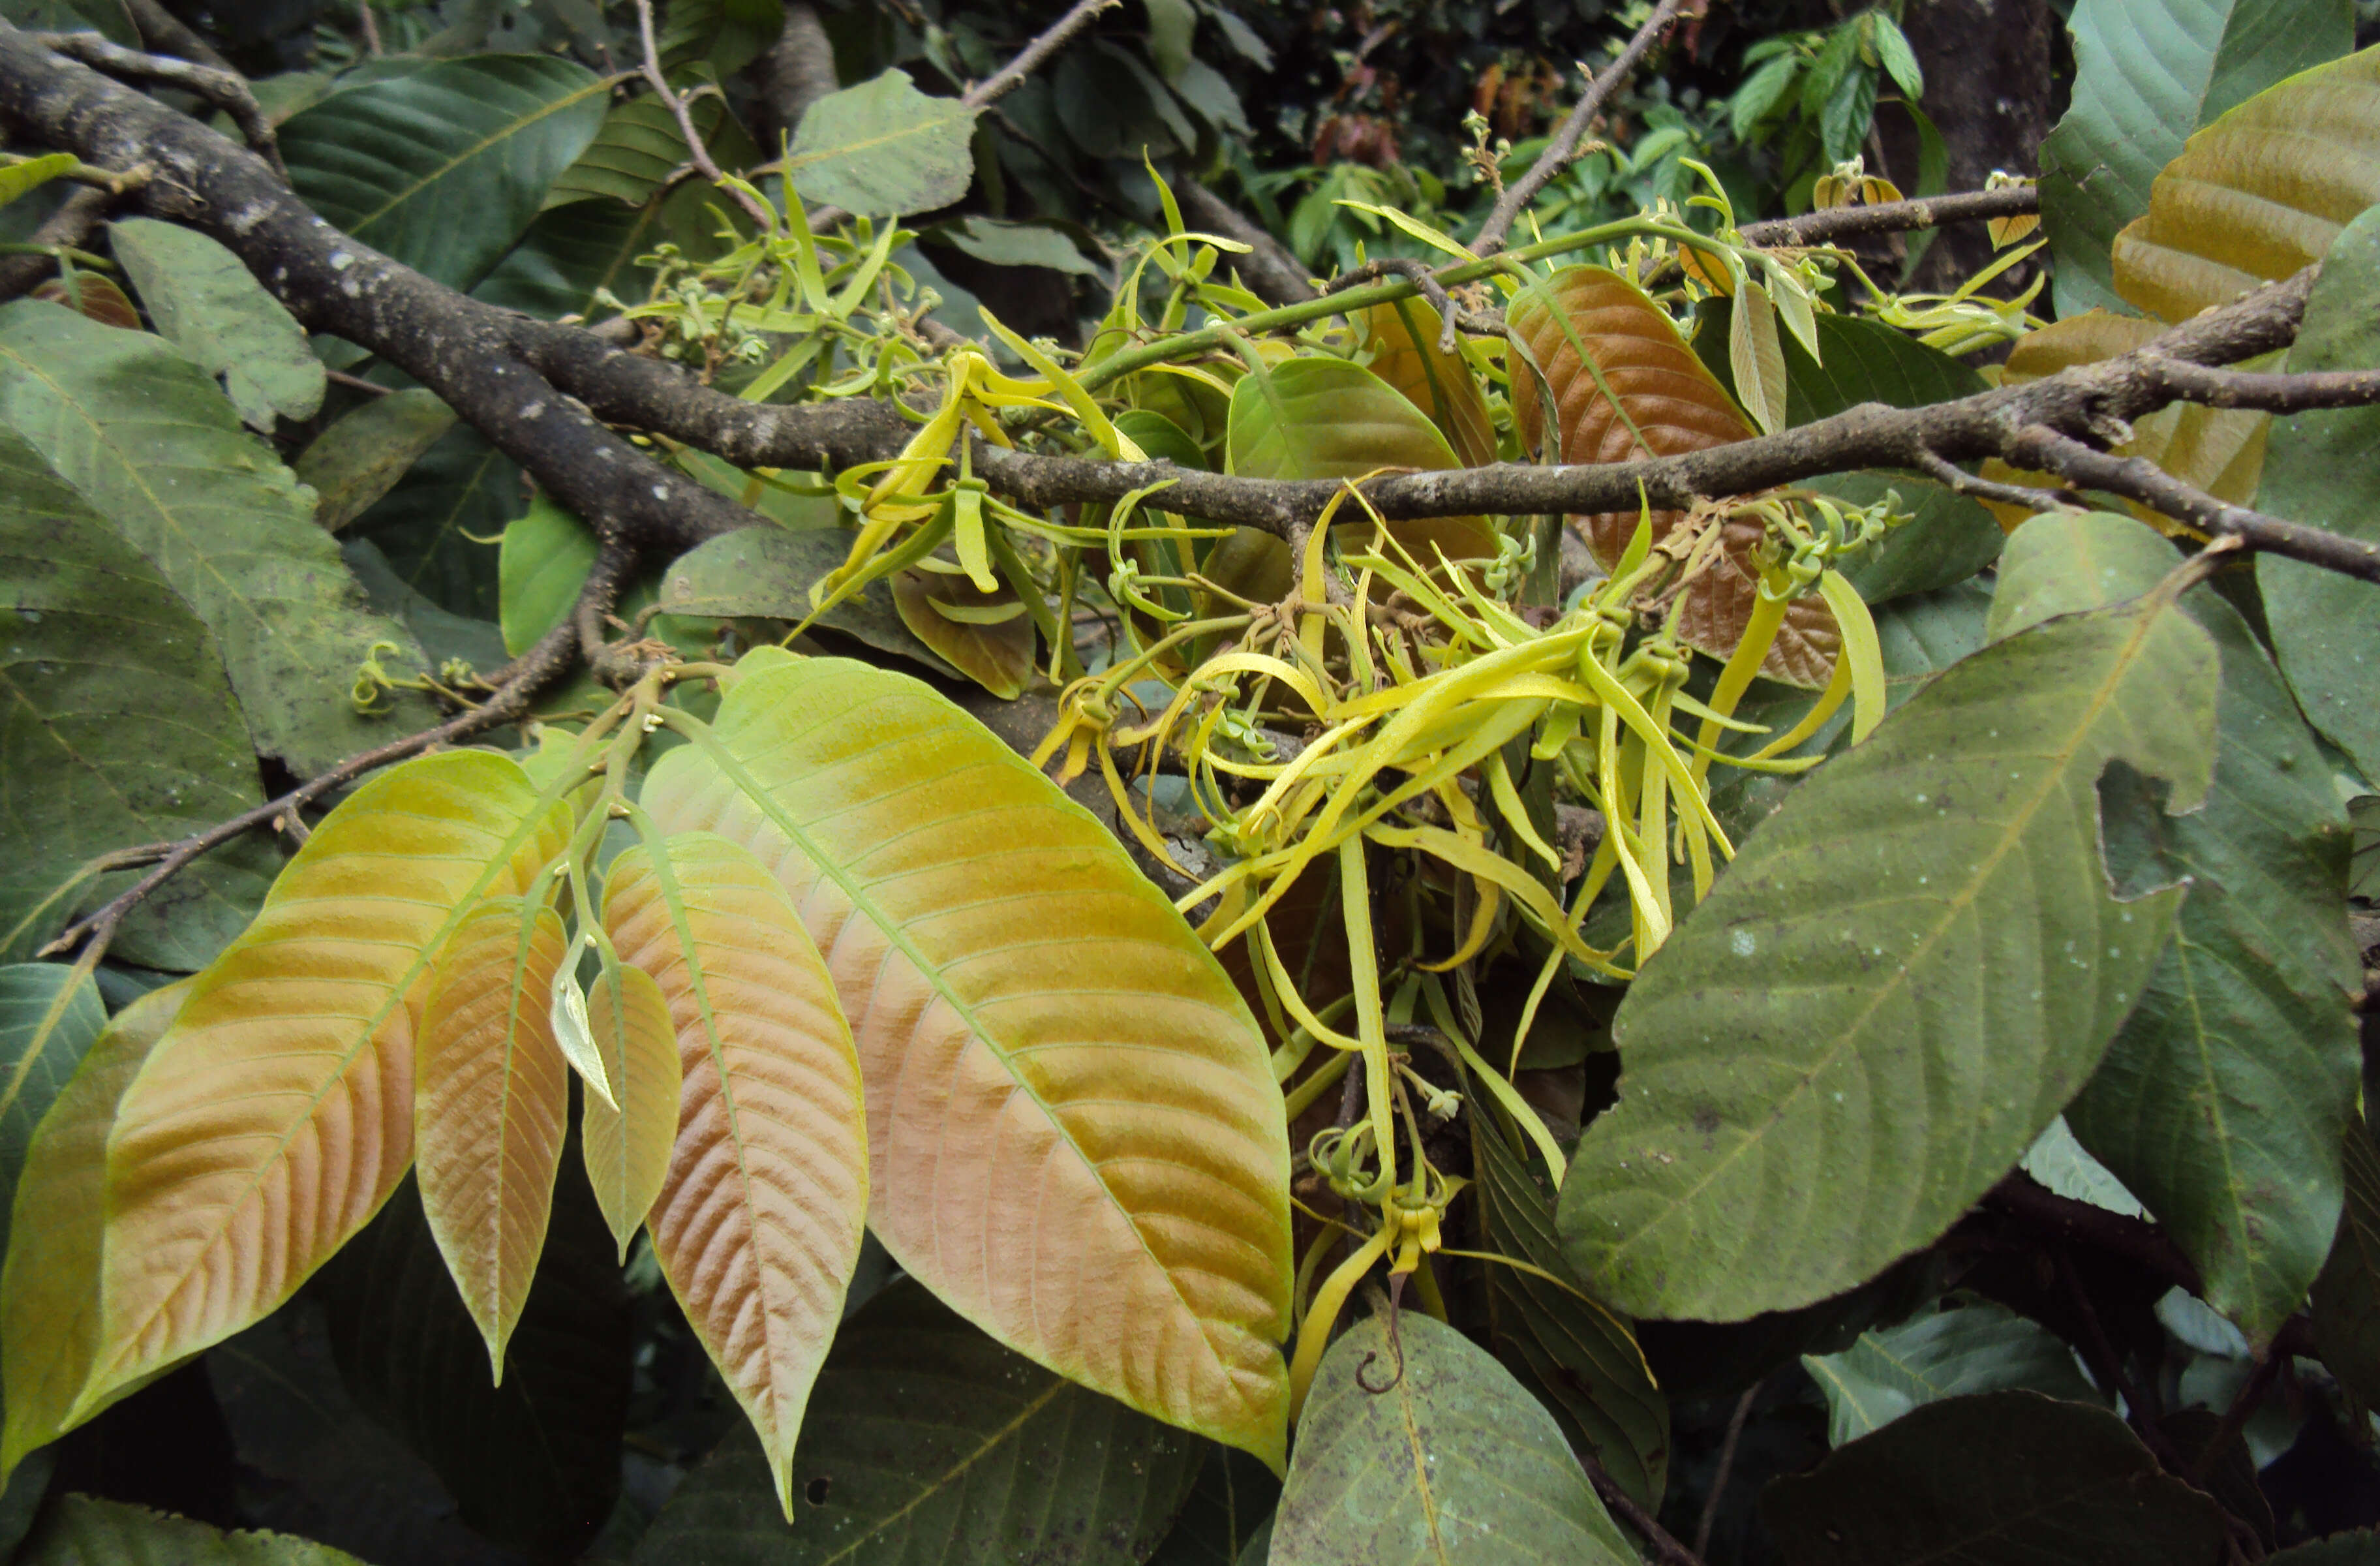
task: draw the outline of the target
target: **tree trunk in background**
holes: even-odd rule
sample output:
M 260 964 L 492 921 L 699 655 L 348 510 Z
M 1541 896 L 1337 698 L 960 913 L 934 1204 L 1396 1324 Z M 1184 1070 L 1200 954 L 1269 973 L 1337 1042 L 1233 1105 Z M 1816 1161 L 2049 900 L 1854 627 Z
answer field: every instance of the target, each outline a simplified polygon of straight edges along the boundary
M 1943 136 L 1949 151 L 1949 189 L 1979 189 L 1995 169 L 2027 175 L 2037 173 L 2039 145 L 2051 126 L 2053 54 L 2058 19 L 2046 0 L 1909 0 L 1902 24 L 1925 77 L 1923 107 Z M 1986 262 L 1994 252 L 1982 225 L 1963 225 L 1944 231 L 1926 255 L 1914 285 L 1929 291 L 1945 291 Z M 1886 109 L 1877 117 L 1892 175 L 1908 194 L 1916 194 L 1917 139 L 1906 115 Z
M 803 0 L 795 0 L 784 8 L 784 25 L 779 40 L 755 63 L 754 75 L 763 108 L 760 127 L 764 155 L 774 156 L 778 134 L 790 135 L 808 105 L 838 91 L 839 83 L 832 45 L 813 6 Z

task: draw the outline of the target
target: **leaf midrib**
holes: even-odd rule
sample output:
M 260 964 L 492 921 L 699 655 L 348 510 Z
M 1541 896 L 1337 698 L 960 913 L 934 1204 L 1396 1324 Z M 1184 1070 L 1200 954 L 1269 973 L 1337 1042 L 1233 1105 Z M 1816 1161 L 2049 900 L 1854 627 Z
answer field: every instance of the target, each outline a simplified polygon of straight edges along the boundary
M 1017 1432 L 1072 1385 L 1065 1379 L 1051 1374 L 1050 1385 L 1000 1428 L 984 1437 L 975 1450 L 949 1466 L 904 1504 L 884 1515 L 852 1539 L 844 1548 L 821 1560 L 819 1566 L 831 1566 L 852 1560 L 855 1553 L 876 1536 L 900 1523 L 935 1495 L 957 1480 Z
M 348 225 L 351 234 L 360 237 L 363 231 L 464 164 L 499 144 L 525 133 L 530 127 L 598 93 L 608 94 L 616 78 L 598 78 L 593 81 L 540 107 L 536 112 L 506 121 L 504 126 L 451 157 L 417 180 L 399 188 L 380 205 Z

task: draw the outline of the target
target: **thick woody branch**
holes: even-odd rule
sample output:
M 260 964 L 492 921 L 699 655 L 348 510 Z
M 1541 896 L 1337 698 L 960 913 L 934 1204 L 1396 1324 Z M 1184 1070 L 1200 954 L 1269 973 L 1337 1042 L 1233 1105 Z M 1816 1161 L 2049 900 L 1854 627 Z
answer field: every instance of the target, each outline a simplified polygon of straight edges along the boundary
M 1572 162 L 1597 113 L 1681 13 L 1688 8 L 1688 0 L 1663 0 L 1611 64 L 1597 74 L 1555 135 L 1524 176 L 1500 195 L 1470 247 L 1478 254 L 1490 255 L 1502 249 L 1511 229 L 1529 202 Z
M 1257 296 L 1277 306 L 1306 303 L 1319 297 L 1302 262 L 1284 246 L 1203 185 L 1187 179 L 1175 191 L 1187 223 L 1193 229 L 1219 235 L 1251 247 L 1247 254 L 1230 257 L 1226 263 L 1238 271 L 1243 283 Z
M 275 128 L 242 77 L 231 70 L 122 48 L 95 32 L 37 35 L 49 49 L 117 78 L 158 82 L 190 91 L 224 113 L 239 127 L 249 147 L 272 165 L 285 185 L 289 177 L 279 154 Z

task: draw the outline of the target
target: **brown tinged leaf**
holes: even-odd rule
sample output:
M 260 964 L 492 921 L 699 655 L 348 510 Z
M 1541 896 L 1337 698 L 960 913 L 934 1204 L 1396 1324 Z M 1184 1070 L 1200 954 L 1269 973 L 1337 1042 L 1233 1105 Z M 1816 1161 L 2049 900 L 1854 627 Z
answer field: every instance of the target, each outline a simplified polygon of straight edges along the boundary
M 1022 599 L 1004 580 L 997 591 L 986 593 L 965 576 L 910 568 L 892 577 L 892 595 L 902 622 L 926 647 L 1002 700 L 1014 699 L 1033 682 L 1036 639 L 1033 621 Z
M 1572 266 L 1520 294 L 1507 313 L 1516 346 L 1512 386 L 1515 419 L 1524 443 L 1548 460 L 1585 466 L 1683 455 L 1751 438 L 1753 428 L 1658 305 L 1632 284 L 1604 267 Z M 1680 635 L 1688 645 L 1720 658 L 1732 651 L 1752 613 L 1758 583 L 1747 562 L 1763 531 L 1757 522 L 1734 522 L 1725 531 L 1723 556 L 1697 581 L 1681 621 Z M 1831 613 L 1816 597 L 1808 595 L 1793 603 L 1761 673 L 1798 686 L 1821 686 L 1830 674 L 1839 636 Z M 1572 517 L 1597 560 L 1608 569 L 1619 560 L 1639 524 L 1640 513 L 1633 509 Z M 1686 515 L 1678 511 L 1654 511 L 1650 522 L 1657 543 Z M 1548 438 L 1542 394 L 1527 360 L 1533 360 L 1552 395 L 1555 429 Z
M 582 1154 L 597 1201 L 625 1261 L 635 1232 L 642 1226 L 667 1177 L 677 1132 L 683 1070 L 668 1000 L 650 975 L 637 967 L 609 965 L 588 993 L 589 1029 L 619 1102 L 616 1110 L 593 1093 L 582 1094 Z
M 650 974 L 670 1006 L 683 1073 L 679 1136 L 649 1223 L 656 1256 L 689 1321 L 748 1418 L 767 1454 L 780 1505 L 792 1517 L 789 1466 L 811 1389 L 833 1335 L 860 1245 L 870 1189 L 859 1063 L 827 967 L 783 889 L 746 848 L 707 832 L 682 832 L 654 849 L 639 844 L 613 861 L 602 914 L 623 961 Z
M 1442 318 L 1435 308 L 1421 298 L 1408 298 L 1374 306 L 1353 317 L 1358 333 L 1374 352 L 1368 368 L 1428 416 L 1464 467 L 1484 467 L 1497 460 L 1496 431 L 1477 380 L 1459 352 L 1442 352 L 1439 346 Z
M 552 983 L 564 957 L 565 933 L 552 907 L 530 908 L 517 896 L 488 898 L 470 910 L 447 943 L 428 995 L 416 1043 L 415 1120 L 418 1178 L 425 1217 L 461 1296 L 488 1347 L 492 1379 L 502 1383 L 504 1346 L 524 1307 L 544 1243 L 566 1121 L 569 1071 L 551 1023 Z
M 72 1417 L 79 1421 L 121 1390 L 239 1330 L 274 1309 L 378 1209 L 412 1160 L 415 1019 L 435 957 L 468 906 L 483 897 L 518 894 L 567 842 L 570 812 L 558 801 L 543 801 L 516 762 L 484 751 L 455 750 L 421 757 L 370 779 L 320 825 L 280 876 L 251 928 L 192 982 L 188 1002 L 122 1098 L 108 1148 L 104 1310 L 91 1379 Z
M 104 275 L 90 272 L 75 272 L 70 285 L 65 278 L 52 278 L 32 289 L 30 297 L 67 308 L 102 324 L 136 332 L 145 330 L 138 310 L 120 286 Z

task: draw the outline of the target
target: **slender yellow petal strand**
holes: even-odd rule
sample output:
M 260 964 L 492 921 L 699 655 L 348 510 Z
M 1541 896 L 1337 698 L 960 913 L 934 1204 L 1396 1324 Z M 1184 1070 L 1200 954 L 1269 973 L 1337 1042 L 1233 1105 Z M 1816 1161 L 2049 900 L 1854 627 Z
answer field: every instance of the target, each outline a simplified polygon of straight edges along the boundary
M 1879 638 L 1866 604 L 1855 588 L 1837 571 L 1828 570 L 1820 577 L 1817 589 L 1834 613 L 1843 638 L 1839 662 L 1850 663 L 1853 711 L 1852 741 L 1854 746 L 1865 740 L 1887 713 L 1887 685 Z

